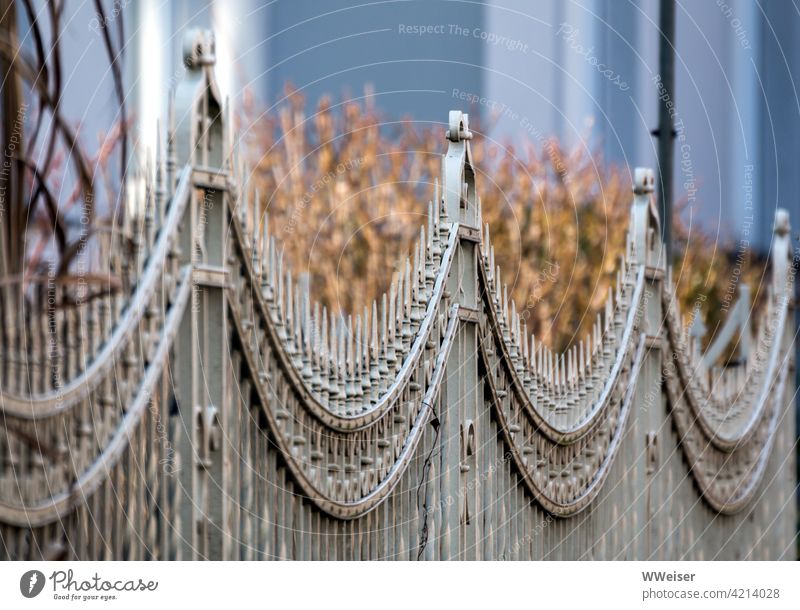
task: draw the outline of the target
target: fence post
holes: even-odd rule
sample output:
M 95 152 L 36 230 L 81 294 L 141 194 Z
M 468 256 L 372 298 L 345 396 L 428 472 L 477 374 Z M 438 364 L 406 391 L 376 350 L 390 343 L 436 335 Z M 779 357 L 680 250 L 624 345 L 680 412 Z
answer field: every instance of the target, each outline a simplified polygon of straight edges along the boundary
M 663 415 L 665 407 L 662 385 L 662 294 L 666 260 L 663 256 L 659 214 L 653 200 L 654 174 L 651 168 L 636 168 L 634 174 L 631 235 L 634 262 L 645 267 L 646 282 L 640 321 L 643 340 L 647 344 L 634 402 L 636 407 L 631 414 L 629 433 L 634 436 L 628 440 L 624 463 L 626 468 L 633 468 L 635 484 L 633 490 L 635 500 L 627 510 L 632 510 L 631 531 L 637 532 L 637 540 L 629 547 L 627 557 L 648 558 L 655 549 L 659 548 L 663 533 L 657 529 L 662 521 L 653 518 L 666 499 L 660 496 L 663 486 L 658 485 L 664 442 Z
M 185 222 L 181 242 L 184 257 L 193 267 L 191 310 L 182 323 L 176 357 L 179 364 L 178 402 L 183 433 L 179 442 L 179 452 L 183 463 L 180 480 L 183 490 L 181 514 L 184 558 L 209 559 L 229 558 L 229 538 L 226 534 L 229 508 L 230 439 L 225 440 L 227 432 L 229 355 L 225 289 L 227 276 L 225 239 L 229 183 L 224 167 L 227 155 L 221 104 L 213 73 L 214 43 L 211 32 L 193 30 L 184 35 L 183 58 L 187 73 L 177 88 L 170 122 L 168 174 L 171 180 L 176 160 L 178 168 L 191 165 L 191 194 Z
M 788 368 L 788 381 L 785 386 L 784 395 L 778 403 L 783 411 L 780 419 L 775 451 L 781 460 L 787 460 L 779 470 L 784 471 L 775 477 L 777 483 L 769 487 L 776 489 L 778 493 L 773 492 L 772 505 L 782 507 L 786 517 L 779 522 L 775 518 L 773 529 L 773 541 L 770 547 L 774 549 L 776 543 L 781 544 L 788 540 L 796 539 L 797 525 L 797 507 L 796 496 L 797 482 L 794 463 L 789 464 L 789 455 L 796 454 L 797 428 L 796 337 L 796 299 L 795 282 L 800 254 L 793 246 L 791 227 L 789 213 L 786 209 L 778 208 L 775 213 L 773 229 L 772 261 L 773 291 L 779 296 L 779 303 L 784 302 L 788 305 L 787 319 L 782 337 L 773 339 L 784 343 L 786 359 L 781 365 Z M 796 557 L 796 543 L 795 548 L 785 547 L 781 559 Z
M 480 312 L 478 305 L 478 245 L 481 239 L 479 201 L 477 196 L 469 142 L 472 137 L 468 123 L 468 115 L 452 110 L 449 115 L 448 148 L 444 158 L 443 207 L 450 221 L 459 223 L 459 244 L 447 285 L 451 301 L 459 305 L 460 324 L 446 368 L 444 410 L 439 415 L 441 422 L 441 458 L 442 490 L 441 559 L 465 558 L 466 548 L 476 552 L 480 538 L 477 534 L 478 492 L 476 485 L 477 468 L 476 443 L 469 440 L 477 438 L 475 428 L 484 395 L 478 391 L 477 328 Z

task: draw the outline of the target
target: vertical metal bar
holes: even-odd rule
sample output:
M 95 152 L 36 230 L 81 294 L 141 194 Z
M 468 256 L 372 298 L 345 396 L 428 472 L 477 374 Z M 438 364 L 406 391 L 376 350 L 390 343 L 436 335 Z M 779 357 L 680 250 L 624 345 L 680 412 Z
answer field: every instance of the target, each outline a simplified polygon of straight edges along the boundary
M 659 194 L 659 212 L 661 219 L 662 241 L 665 245 L 667 260 L 671 260 L 672 252 L 672 221 L 674 140 L 675 134 L 670 107 L 674 108 L 675 88 L 674 64 L 675 58 L 674 40 L 675 36 L 675 0 L 660 0 L 659 28 L 661 32 L 659 48 L 659 69 L 664 89 L 669 97 L 659 100 L 659 122 L 656 134 L 659 140 L 658 147 Z

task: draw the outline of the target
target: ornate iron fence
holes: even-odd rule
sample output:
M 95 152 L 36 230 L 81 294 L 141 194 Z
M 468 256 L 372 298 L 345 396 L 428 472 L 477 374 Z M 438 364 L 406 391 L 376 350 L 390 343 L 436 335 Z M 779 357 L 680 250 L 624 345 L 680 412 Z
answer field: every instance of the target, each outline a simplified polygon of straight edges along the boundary
M 381 301 L 348 319 L 328 314 L 284 265 L 276 239 L 248 196 L 229 144 L 228 119 L 213 79 L 213 39 L 199 30 L 187 35 L 184 52 L 188 70 L 171 107 L 167 153 L 159 156 L 140 214 L 123 231 L 132 236 L 130 256 L 114 262 L 122 289 L 114 296 L 85 300 L 85 292 L 72 293 L 72 309 L 35 307 L 28 293 L 12 285 L 3 287 L 0 377 L 0 556 L 5 558 L 150 559 L 452 559 L 791 558 L 795 552 L 793 279 L 787 214 L 777 213 L 768 303 L 753 338 L 745 305 L 738 306 L 717 342 L 701 354 L 696 326 L 682 325 L 652 203 L 653 172 L 636 169 L 626 256 L 620 261 L 616 286 L 587 341 L 557 355 L 525 331 L 524 317 L 505 293 L 476 188 L 467 115 L 451 111 L 441 172 L 413 258 Z M 735 335 L 746 339 L 737 367 L 716 368 L 715 358 Z

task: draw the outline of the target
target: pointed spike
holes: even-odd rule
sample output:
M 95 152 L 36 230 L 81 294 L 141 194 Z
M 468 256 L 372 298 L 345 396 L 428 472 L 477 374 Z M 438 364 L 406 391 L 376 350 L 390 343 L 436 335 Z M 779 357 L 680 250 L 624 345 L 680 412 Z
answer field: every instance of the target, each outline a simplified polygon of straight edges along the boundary
M 517 326 L 518 322 L 516 310 L 516 303 L 512 298 L 511 303 L 511 333 L 512 339 L 515 343 L 518 342 Z
M 346 334 L 345 338 L 346 342 L 345 346 L 346 348 L 346 352 L 345 357 L 348 368 L 348 372 L 351 376 L 354 374 L 355 356 L 355 349 L 354 340 L 355 338 L 353 326 L 353 319 L 352 315 L 347 315 L 345 330 Z
M 261 257 L 262 273 L 266 273 L 266 271 L 268 264 L 269 240 L 269 217 L 267 213 L 265 213 L 263 219 L 260 252 L 261 250 Z
M 404 285 L 405 277 L 404 270 L 401 269 L 398 273 L 398 277 L 397 282 L 398 282 L 396 298 L 395 313 L 396 317 L 395 324 L 396 325 L 402 322 L 404 297 L 405 291 L 405 283 Z
M 530 362 L 529 357 L 529 343 L 528 338 L 527 329 L 524 325 L 521 330 L 522 348 L 523 365 L 527 370 Z
M 387 342 L 389 337 L 388 332 L 388 323 L 387 318 L 388 314 L 387 303 L 387 297 L 386 293 L 383 293 L 381 299 L 381 304 L 380 343 L 384 351 L 387 347 Z
M 578 347 L 574 345 L 571 351 L 571 379 L 574 386 L 577 379 L 578 367 Z
M 420 266 L 422 258 L 420 254 L 420 242 L 418 241 L 414 248 L 413 257 L 410 268 L 411 282 L 411 296 L 410 303 L 415 302 L 419 293 L 420 285 Z
M 259 192 L 257 188 L 254 190 L 253 209 L 253 222 L 252 233 L 253 247 L 254 251 L 258 251 L 258 245 L 260 232 L 259 201 Z
M 370 335 L 370 318 L 369 314 L 370 310 L 368 306 L 364 306 L 361 317 L 362 329 L 362 340 L 360 344 L 360 348 L 363 354 L 368 357 L 368 351 Z
M 175 173 L 177 160 L 176 157 L 175 131 L 175 91 L 172 86 L 169 91 L 168 102 L 168 107 L 167 142 L 166 165 L 166 187 L 167 195 L 170 199 L 174 193 L 175 183 Z
M 321 323 L 321 350 L 323 354 L 327 357 L 329 350 L 328 321 L 328 316 L 327 307 L 323 306 L 322 310 Z M 323 366 L 327 359 L 326 357 L 323 361 Z M 327 366 L 325 366 L 325 370 L 327 371 Z
M 351 316 L 351 341 L 353 352 L 352 357 L 354 361 L 354 371 L 357 376 L 360 372 L 360 360 L 362 340 L 362 322 L 360 314 L 356 314 L 355 320 L 353 321 Z
M 410 259 L 406 256 L 405 276 L 405 280 L 404 284 L 405 288 L 405 314 L 407 317 L 410 313 L 412 298 L 413 287 L 412 280 L 412 264 Z
M 243 218 L 245 234 L 251 232 L 252 218 L 251 204 L 251 200 L 249 188 L 245 187 L 243 194 L 242 209 Z
M 377 302 L 373 298 L 371 313 L 371 356 L 373 360 L 377 360 L 378 356 L 378 347 L 379 343 L 378 330 L 378 325 Z
M 302 275 L 302 297 L 304 313 L 304 334 L 309 335 L 311 334 L 312 310 L 310 291 L 310 277 L 307 272 Z
M 389 342 L 393 342 L 395 337 L 396 311 L 396 299 L 397 289 L 399 286 L 396 287 L 395 280 L 393 280 L 390 285 L 390 295 L 388 307 L 388 338 Z M 399 276 L 396 281 L 399 283 Z
M 294 298 L 293 281 L 291 271 L 287 270 L 286 275 L 285 293 L 286 303 L 285 309 L 286 313 L 287 332 L 291 332 L 293 320 L 293 302 Z
M 313 340 L 315 363 L 318 367 L 322 347 L 321 343 L 320 324 L 320 304 L 318 301 L 314 303 L 313 326 Z
M 595 333 L 594 340 L 594 346 L 595 352 L 599 352 L 600 347 L 602 342 L 602 321 L 601 312 L 598 311 L 597 315 L 597 319 L 594 328 Z
M 304 317 L 303 312 L 302 291 L 299 280 L 295 285 L 294 294 L 294 316 L 295 342 L 302 352 L 302 343 L 303 321 Z
M 165 165 L 162 140 L 162 127 L 161 129 L 160 119 L 157 123 L 155 173 L 156 189 L 156 216 L 159 220 L 159 224 L 162 223 L 164 210 L 166 206 L 166 186 Z M 150 169 L 148 166 L 147 170 L 149 174 Z
M 335 358 L 334 362 L 336 363 L 336 379 L 341 378 L 342 358 L 342 337 L 344 334 L 342 331 L 342 320 L 341 313 L 338 317 L 331 311 L 331 331 L 333 335 L 332 339 L 335 346 Z

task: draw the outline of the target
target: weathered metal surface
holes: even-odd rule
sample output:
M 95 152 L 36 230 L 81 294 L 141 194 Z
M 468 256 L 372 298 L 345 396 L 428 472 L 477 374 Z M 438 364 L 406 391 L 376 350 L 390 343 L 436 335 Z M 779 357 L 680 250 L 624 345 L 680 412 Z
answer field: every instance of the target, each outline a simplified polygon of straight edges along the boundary
M 744 295 L 719 341 L 700 354 L 697 328 L 682 325 L 661 243 L 650 170 L 636 169 L 626 256 L 620 263 L 617 285 L 589 337 L 564 354 L 555 354 L 529 333 L 496 268 L 488 226 L 483 230 L 466 114 L 450 112 L 442 174 L 418 242 L 388 294 L 353 317 L 333 316 L 312 300 L 310 287 L 285 268 L 278 243 L 248 192 L 228 143 L 227 120 L 213 82 L 213 38 L 195 31 L 185 41 L 188 75 L 171 105 L 166 154 L 159 154 L 141 217 L 131 221 L 138 261 L 125 267 L 124 291 L 99 317 L 95 302 L 58 319 L 58 338 L 79 331 L 81 340 L 65 342 L 54 375 L 45 350 L 46 316 L 31 324 L 20 291 L 3 287 L 0 316 L 9 329 L 2 336 L 0 385 L 0 557 L 19 559 L 60 556 L 84 559 L 452 559 L 793 558 L 795 520 L 792 285 L 787 215 L 778 211 L 768 307 L 752 338 Z M 747 342 L 736 367 L 714 367 L 718 358 L 737 333 Z

